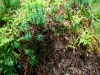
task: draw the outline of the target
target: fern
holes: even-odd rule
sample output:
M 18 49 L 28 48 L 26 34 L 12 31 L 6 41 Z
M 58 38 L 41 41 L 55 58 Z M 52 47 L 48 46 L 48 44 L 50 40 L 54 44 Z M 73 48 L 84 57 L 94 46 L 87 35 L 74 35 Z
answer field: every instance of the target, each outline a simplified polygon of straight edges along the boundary
M 88 45 L 92 48 L 92 40 L 93 36 L 89 31 L 85 31 L 80 35 L 79 39 L 78 37 L 79 43 L 77 40 L 78 44 L 78 45 L 82 44 L 85 45 L 83 46 Z
M 0 51 L 1 49 L 0 54 L 0 60 L 1 58 L 0 63 L 0 75 L 13 75 L 11 74 L 16 75 L 17 75 L 16 72 L 16 70 L 14 68 L 14 64 L 16 64 L 17 60 L 17 58 L 20 56 L 18 54 L 14 52 L 14 43 L 12 40 L 12 42 L 4 44 L 3 46 L 0 46 Z

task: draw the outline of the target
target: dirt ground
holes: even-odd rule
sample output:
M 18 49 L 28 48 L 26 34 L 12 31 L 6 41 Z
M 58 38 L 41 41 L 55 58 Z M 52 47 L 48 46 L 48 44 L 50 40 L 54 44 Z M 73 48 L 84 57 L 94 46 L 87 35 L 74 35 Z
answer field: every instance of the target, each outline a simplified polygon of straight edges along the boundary
M 84 51 L 83 49 L 83 52 L 81 48 L 81 50 L 79 49 L 70 49 L 72 48 L 65 49 L 64 45 L 65 46 L 67 46 L 63 43 L 66 41 L 60 41 L 63 39 L 59 40 L 57 40 L 56 43 L 57 43 L 49 54 L 45 57 L 43 61 L 35 70 L 36 70 L 34 75 L 100 75 L 100 55 L 98 55 L 92 52 Z M 69 40 L 65 40 L 67 41 Z
M 68 35 L 63 33 L 61 37 L 60 35 L 60 38 L 56 38 L 54 39 L 53 40 L 54 36 L 50 37 L 52 34 L 51 32 L 49 36 L 48 36 L 49 32 L 48 34 L 47 32 L 47 35 L 45 36 L 47 36 L 45 40 L 46 42 L 45 41 L 46 46 L 44 47 L 48 47 L 46 49 L 48 53 L 44 56 L 42 60 L 38 66 L 39 67 L 32 68 L 27 66 L 23 67 L 27 69 L 25 70 L 18 71 L 20 72 L 19 75 L 100 75 L 100 55 L 99 55 L 94 52 L 86 51 L 88 48 L 89 47 L 77 47 L 77 49 L 73 48 L 65 48 L 66 46 L 72 42 L 73 42 L 73 38 L 66 36 Z M 26 64 L 28 63 L 27 60 L 27 58 L 25 58 L 26 60 Z M 22 57 L 21 61 L 23 59 Z

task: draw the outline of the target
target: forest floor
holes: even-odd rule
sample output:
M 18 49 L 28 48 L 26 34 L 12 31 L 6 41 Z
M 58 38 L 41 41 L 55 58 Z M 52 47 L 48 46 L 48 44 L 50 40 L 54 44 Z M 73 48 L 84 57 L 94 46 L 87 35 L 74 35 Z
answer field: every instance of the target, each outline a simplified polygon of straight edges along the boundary
M 100 55 L 96 53 L 94 52 L 96 51 L 90 51 L 86 50 L 90 47 L 85 46 L 81 46 L 76 48 L 72 47 L 74 48 L 70 47 L 66 48 L 66 46 L 73 42 L 73 39 L 74 41 L 73 35 L 69 37 L 67 34 L 64 33 L 63 32 L 59 38 L 56 38 L 51 31 L 48 31 L 45 36 L 46 36 L 44 43 L 45 42 L 47 48 L 46 49 L 47 54 L 43 56 L 42 60 L 39 65 L 35 68 L 28 68 L 27 65 L 24 67 L 27 69 L 23 70 L 25 71 L 21 70 L 19 75 L 24 75 L 22 74 L 27 75 L 100 75 Z M 23 61 L 27 63 L 26 64 L 28 64 L 27 59 L 28 58 L 24 57 L 25 60 L 23 60 L 23 57 L 19 59 Z M 41 44 L 37 44 L 39 45 L 44 44 L 43 41 Z M 41 50 L 41 45 L 40 48 Z
M 43 33 L 44 37 L 45 37 L 44 41 L 40 42 L 42 43 L 37 44 L 38 48 L 38 50 L 36 54 L 40 54 L 39 57 L 42 58 L 40 57 L 41 55 L 42 46 L 43 44 L 47 46 L 42 47 L 46 49 L 44 51 L 43 53 L 47 52 L 45 53 L 47 54 L 43 56 L 42 60 L 39 65 L 36 68 L 32 69 L 34 68 L 29 68 L 29 70 L 27 66 L 23 69 L 25 69 L 25 71 L 20 71 L 22 72 L 22 74 L 18 74 L 20 75 L 23 75 L 23 72 L 24 72 L 24 75 L 100 75 L 100 55 L 95 52 L 95 50 L 90 52 L 91 48 L 87 46 L 89 45 L 84 46 L 80 44 L 80 46 L 76 45 L 76 48 L 72 47 L 67 47 L 67 48 L 65 47 L 74 42 L 75 42 L 76 39 L 74 38 L 75 36 L 75 32 L 68 29 L 67 30 L 62 32 L 58 38 L 56 37 L 55 36 L 53 30 L 52 32 L 52 27 L 53 27 L 58 31 L 56 32 L 61 32 L 59 31 L 61 27 L 58 26 L 60 25 L 56 23 L 54 19 L 53 21 L 53 17 L 51 18 L 53 22 L 51 23 L 45 24 L 46 27 L 43 27 L 48 29 L 47 32 Z M 80 23 L 81 24 L 80 28 L 85 28 L 84 26 L 86 26 L 86 30 L 87 28 L 87 22 L 88 22 L 89 25 L 89 21 L 87 21 L 82 20 Z M 56 15 L 65 13 L 63 6 L 61 6 L 61 7 L 57 12 L 55 16 L 56 18 Z M 33 29 L 31 30 L 35 31 L 35 34 L 39 33 L 37 31 L 43 32 L 40 30 L 43 29 L 42 27 L 39 31 L 38 28 L 33 27 Z M 69 24 L 69 26 L 67 22 L 66 26 L 67 24 L 69 28 L 73 25 L 71 24 Z M 73 10 L 73 12 L 75 8 L 74 3 L 72 7 Z M 87 9 L 89 8 L 87 7 L 86 7 Z M 28 62 L 25 63 L 28 64 Z M 84 29 L 82 30 L 85 31 Z M 25 61 L 27 61 L 26 59 Z M 50 19 L 50 16 L 49 17 Z M 79 34 L 78 35 L 79 37 Z
M 67 45 L 69 41 L 63 38 L 58 39 L 55 43 L 54 41 L 55 45 L 51 52 L 49 52 L 49 53 L 44 59 L 42 63 L 35 69 L 35 74 L 33 75 L 100 75 L 100 55 L 97 55 L 97 54 L 93 52 L 85 51 L 85 49 L 75 49 L 71 48 L 65 49 L 67 48 L 63 47 Z
M 4 68 L 0 68 L 1 74 L 5 75 L 9 73 L 10 70 L 12 71 L 12 73 L 14 69 L 18 75 L 100 75 L 100 42 L 98 37 L 96 31 L 100 31 L 99 27 L 99 23 L 96 25 L 94 25 L 94 21 L 98 22 L 98 19 L 93 14 L 89 4 L 84 2 L 86 0 L 79 0 L 81 2 L 74 2 L 78 0 L 75 0 L 66 0 L 66 3 L 61 0 L 61 2 L 56 0 L 50 0 L 46 6 L 46 0 L 42 3 L 42 0 L 40 2 L 37 0 L 30 0 L 26 0 L 25 4 L 24 3 L 25 0 L 21 0 L 19 8 L 15 11 L 9 12 L 8 14 L 4 15 L 5 17 L 0 21 L 1 25 L 1 32 L 2 39 L 0 39 L 0 41 L 3 46 L 0 48 L 2 52 L 0 54 L 1 54 L 0 58 L 4 61 L 0 65 Z M 9 55 L 9 60 L 6 52 L 11 53 L 13 54 Z M 8 66 L 9 66 L 8 62 L 8 60 L 11 65 L 10 66 L 11 69 Z M 14 60 L 14 63 L 9 61 L 11 60 L 10 59 Z M 4 64 L 5 60 L 8 63 Z M 98 28 L 94 30 L 93 28 Z M 13 68 L 11 66 L 13 63 Z M 14 52 L 15 53 L 17 54 L 15 56 Z M 14 37 L 10 37 L 12 35 Z M 7 68 L 7 72 L 6 74 L 6 70 Z M 7 23 L 8 25 L 4 24 Z M 9 36 L 9 38 L 8 39 L 8 34 Z M 14 45 L 14 47 L 11 46 Z M 17 3 L 13 4 L 14 5 Z M 8 6 L 10 5 L 5 5 Z M 9 41 L 10 38 L 10 43 Z M 4 66 L 1 65 L 3 64 Z

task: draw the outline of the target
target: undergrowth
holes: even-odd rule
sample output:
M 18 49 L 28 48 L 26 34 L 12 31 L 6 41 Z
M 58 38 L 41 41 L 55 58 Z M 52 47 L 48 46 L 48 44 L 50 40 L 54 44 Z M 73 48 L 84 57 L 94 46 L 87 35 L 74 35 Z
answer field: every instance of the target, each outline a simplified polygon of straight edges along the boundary
M 73 34 L 74 38 L 74 42 L 73 42 L 67 46 L 66 47 L 66 48 L 71 47 L 71 48 L 75 48 L 83 46 L 89 46 L 91 51 L 95 50 L 95 52 L 100 53 L 100 49 L 99 44 L 100 46 L 100 39 L 99 41 L 100 35 L 100 14 L 96 12 L 99 12 L 99 9 L 94 9 L 92 12 L 92 4 L 89 3 L 94 3 L 94 6 L 96 6 L 95 3 L 99 1 L 93 1 L 93 2 L 86 0 L 72 0 L 68 1 L 64 0 L 56 0 L 52 1 L 48 0 L 48 1 L 43 0 L 37 1 L 39 0 L 26 0 L 26 2 L 22 2 L 21 0 L 0 0 L 0 45 L 0 75 L 18 75 L 15 66 L 16 64 L 18 69 L 24 69 L 24 75 L 27 74 L 29 68 L 33 68 L 39 65 L 44 56 L 48 54 L 48 51 L 45 50 L 48 48 L 46 48 L 48 40 L 50 40 L 50 43 L 54 36 L 56 39 L 61 37 L 62 34 L 65 33 L 70 36 L 71 35 Z M 50 39 L 46 40 L 45 39 L 49 38 Z M 52 33 L 52 37 L 51 35 Z M 20 62 L 21 60 L 21 64 Z

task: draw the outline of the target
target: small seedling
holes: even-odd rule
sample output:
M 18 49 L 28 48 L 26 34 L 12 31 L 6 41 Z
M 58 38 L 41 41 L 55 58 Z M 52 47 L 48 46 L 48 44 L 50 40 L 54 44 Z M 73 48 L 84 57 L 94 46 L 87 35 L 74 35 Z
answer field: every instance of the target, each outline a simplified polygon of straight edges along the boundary
M 20 30 L 25 31 L 27 30 L 29 26 L 28 23 L 24 22 L 22 22 L 20 26 Z
M 63 16 L 62 15 L 58 15 L 57 17 L 57 21 L 61 21 L 60 22 L 63 20 Z
M 28 41 L 31 40 L 32 37 L 30 33 L 26 33 L 28 34 L 25 34 L 25 36 L 22 36 L 22 40 Z
M 40 34 L 36 36 L 36 38 L 38 41 L 42 41 L 44 36 Z
M 33 67 L 38 65 L 38 62 L 35 56 L 33 55 L 32 55 L 29 60 L 30 61 L 30 65 Z

